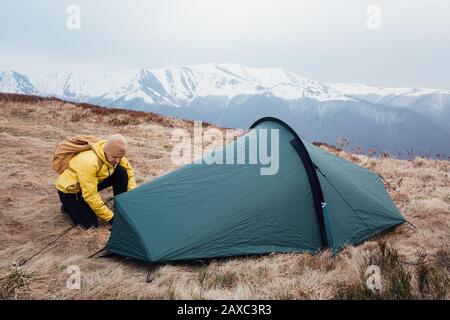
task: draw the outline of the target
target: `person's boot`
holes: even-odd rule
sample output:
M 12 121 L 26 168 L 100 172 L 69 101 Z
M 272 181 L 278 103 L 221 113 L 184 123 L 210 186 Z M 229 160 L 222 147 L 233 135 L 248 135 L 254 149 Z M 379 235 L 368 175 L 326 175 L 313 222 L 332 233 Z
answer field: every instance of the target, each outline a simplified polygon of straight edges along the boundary
M 60 209 L 62 214 L 68 214 L 68 213 L 64 205 L 61 205 L 61 209 Z

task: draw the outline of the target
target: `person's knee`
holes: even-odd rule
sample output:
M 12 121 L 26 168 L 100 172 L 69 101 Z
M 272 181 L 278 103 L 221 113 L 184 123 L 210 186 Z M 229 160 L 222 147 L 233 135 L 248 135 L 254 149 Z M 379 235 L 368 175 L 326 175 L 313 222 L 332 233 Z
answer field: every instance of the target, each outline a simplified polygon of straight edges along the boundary
M 94 212 L 89 208 L 87 208 L 87 209 L 84 213 L 80 218 L 80 222 L 77 224 L 80 225 L 85 229 L 96 228 L 98 227 L 98 221 L 96 216 Z
M 93 220 L 84 220 L 80 222 L 75 224 L 76 225 L 78 225 L 85 229 L 96 228 L 98 227 L 98 222 Z
M 128 175 L 126 169 L 120 165 L 117 165 L 114 171 L 114 176 L 115 174 L 118 178 L 128 180 Z
M 113 180 L 112 184 L 113 188 L 114 196 L 118 195 L 127 191 L 128 181 L 128 176 L 127 172 L 125 168 L 119 165 L 118 165 L 115 170 L 113 176 Z

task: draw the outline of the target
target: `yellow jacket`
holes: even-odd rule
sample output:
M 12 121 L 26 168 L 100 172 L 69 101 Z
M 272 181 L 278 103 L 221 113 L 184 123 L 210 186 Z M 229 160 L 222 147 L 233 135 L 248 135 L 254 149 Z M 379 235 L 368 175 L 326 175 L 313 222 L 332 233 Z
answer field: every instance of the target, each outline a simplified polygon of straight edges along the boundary
M 113 217 L 113 213 L 105 204 L 99 195 L 97 187 L 99 183 L 109 176 L 112 175 L 115 169 L 107 160 L 103 150 L 106 140 L 102 140 L 92 146 L 92 150 L 82 152 L 74 156 L 69 162 L 69 166 L 58 178 L 56 182 L 56 188 L 64 193 L 82 193 L 83 198 L 89 205 L 98 217 L 108 221 Z M 133 169 L 124 156 L 120 161 L 120 165 L 126 169 L 128 176 L 128 190 L 133 189 L 136 185 Z

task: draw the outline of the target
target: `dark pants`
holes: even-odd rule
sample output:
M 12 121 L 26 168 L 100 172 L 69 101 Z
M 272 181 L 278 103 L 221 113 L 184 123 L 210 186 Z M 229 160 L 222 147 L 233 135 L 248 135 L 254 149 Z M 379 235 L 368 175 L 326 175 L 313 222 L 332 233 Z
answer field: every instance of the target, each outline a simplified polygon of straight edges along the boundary
M 82 193 L 76 194 L 68 194 L 58 191 L 59 196 L 65 210 L 72 220 L 75 225 L 80 225 L 85 228 L 98 227 L 98 222 L 95 213 L 82 197 Z M 118 164 L 112 175 L 101 182 L 98 186 L 98 191 L 99 191 L 112 186 L 113 190 L 114 196 L 126 192 L 128 183 L 128 176 L 125 168 L 119 165 Z

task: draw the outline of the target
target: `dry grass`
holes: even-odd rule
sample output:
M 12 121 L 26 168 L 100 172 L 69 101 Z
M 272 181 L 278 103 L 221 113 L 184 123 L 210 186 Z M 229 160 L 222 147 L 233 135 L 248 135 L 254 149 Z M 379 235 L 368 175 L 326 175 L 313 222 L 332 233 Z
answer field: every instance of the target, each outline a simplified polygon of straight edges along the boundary
M 193 122 L 174 119 L 154 114 L 73 104 L 58 100 L 14 95 L 0 95 L 0 142 L 2 157 L 0 196 L 0 298 L 17 299 L 255 299 L 408 298 L 449 298 L 448 283 L 449 261 L 450 165 L 448 161 L 416 158 L 407 162 L 386 157 L 375 158 L 357 154 L 349 154 L 337 148 L 325 145 L 321 147 L 383 175 L 388 183 L 387 189 L 403 214 L 417 229 L 405 224 L 388 233 L 375 238 L 357 247 L 348 247 L 333 257 L 328 250 L 318 254 L 272 254 L 266 256 L 217 260 L 205 265 L 188 265 L 170 264 L 151 267 L 146 264 L 121 258 L 107 258 L 87 259 L 89 255 L 102 248 L 109 237 L 108 225 L 101 225 L 98 229 L 85 231 L 75 228 L 47 249 L 23 266 L 12 267 L 12 263 L 31 256 L 72 224 L 61 212 L 54 184 L 56 177 L 49 164 L 56 144 L 67 137 L 79 134 L 93 134 L 103 137 L 118 131 L 129 139 L 129 159 L 136 169 L 139 183 L 151 180 L 176 168 L 170 160 L 170 152 L 174 143 L 170 139 L 173 128 L 179 127 L 192 131 Z M 361 270 L 373 261 L 381 265 L 385 293 L 367 292 L 361 285 Z M 81 290 L 68 290 L 65 283 L 70 276 L 66 271 L 69 265 L 78 265 L 81 271 Z M 379 243 L 387 244 L 383 250 Z
M 365 257 L 364 262 L 360 267 L 359 279 L 355 279 L 354 283 L 340 285 L 334 299 L 356 299 L 365 300 L 372 299 L 381 300 L 430 299 L 445 299 L 448 294 L 450 281 L 447 269 L 439 263 L 440 255 L 435 255 L 430 258 L 423 252 L 418 254 L 416 263 L 402 261 L 397 249 L 383 240 L 378 240 L 378 246 L 374 250 L 368 251 Z M 380 267 L 380 287 L 374 290 L 370 290 L 367 285 L 368 275 L 367 271 L 369 267 L 374 265 Z M 450 257 L 447 251 L 445 254 L 447 260 Z

